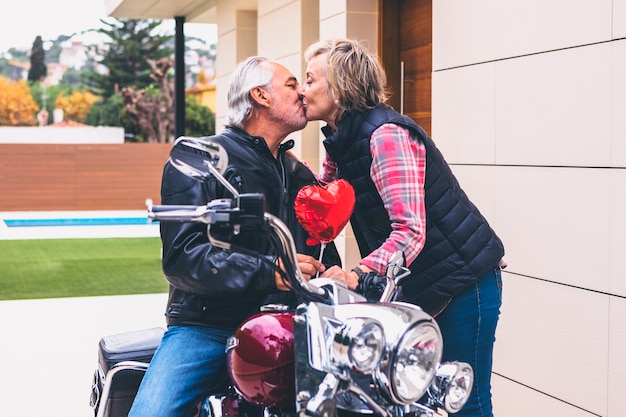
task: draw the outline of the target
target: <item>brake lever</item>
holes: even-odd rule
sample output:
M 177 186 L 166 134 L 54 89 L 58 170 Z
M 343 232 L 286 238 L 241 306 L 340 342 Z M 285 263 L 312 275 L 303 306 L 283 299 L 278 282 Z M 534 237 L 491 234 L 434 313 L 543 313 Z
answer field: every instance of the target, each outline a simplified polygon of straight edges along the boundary
M 387 278 L 385 288 L 380 298 L 380 302 L 386 302 L 394 300 L 399 296 L 399 284 L 401 280 L 408 276 L 411 272 L 408 268 L 405 267 L 406 259 L 404 253 L 401 251 L 395 251 L 392 255 L 387 265 L 385 276 Z

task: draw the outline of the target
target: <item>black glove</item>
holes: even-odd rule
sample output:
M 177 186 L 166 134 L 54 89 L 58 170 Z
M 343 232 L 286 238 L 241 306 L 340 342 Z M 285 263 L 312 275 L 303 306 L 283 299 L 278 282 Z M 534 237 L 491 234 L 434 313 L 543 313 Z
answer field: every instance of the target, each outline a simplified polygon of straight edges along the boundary
M 368 301 L 379 301 L 382 294 L 386 286 L 387 278 L 376 273 L 377 272 L 361 273 L 356 272 L 359 276 L 358 284 L 356 288 L 356 292 L 366 297 Z

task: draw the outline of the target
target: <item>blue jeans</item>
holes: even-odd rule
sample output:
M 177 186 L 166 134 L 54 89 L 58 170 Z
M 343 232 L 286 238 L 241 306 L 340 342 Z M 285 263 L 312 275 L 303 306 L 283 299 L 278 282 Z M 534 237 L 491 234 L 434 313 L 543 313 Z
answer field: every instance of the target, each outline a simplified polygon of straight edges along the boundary
M 158 347 L 142 382 L 128 417 L 190 417 L 196 413 L 198 403 L 209 393 L 213 391 L 224 381 L 226 356 L 225 352 L 226 342 L 233 332 L 220 329 L 192 326 L 170 326 L 166 332 L 159 347 Z
M 491 381 L 493 350 L 496 329 L 502 302 L 502 282 L 500 269 L 496 267 L 491 269 L 472 287 L 454 298 L 446 308 L 435 318 L 442 332 L 444 346 L 443 361 L 461 361 L 469 363 L 473 367 L 475 379 L 470 397 L 463 409 L 454 416 L 493 417 L 491 397 Z

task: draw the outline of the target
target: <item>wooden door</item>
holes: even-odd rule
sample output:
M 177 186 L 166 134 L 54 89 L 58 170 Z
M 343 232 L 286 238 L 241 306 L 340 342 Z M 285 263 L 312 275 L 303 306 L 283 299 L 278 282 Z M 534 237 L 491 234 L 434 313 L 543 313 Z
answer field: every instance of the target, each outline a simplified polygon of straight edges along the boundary
M 389 86 L 392 93 L 390 104 L 398 111 L 412 118 L 430 134 L 431 128 L 431 93 L 432 53 L 432 0 L 380 0 L 380 40 L 379 44 L 381 48 L 379 52 L 387 73 Z

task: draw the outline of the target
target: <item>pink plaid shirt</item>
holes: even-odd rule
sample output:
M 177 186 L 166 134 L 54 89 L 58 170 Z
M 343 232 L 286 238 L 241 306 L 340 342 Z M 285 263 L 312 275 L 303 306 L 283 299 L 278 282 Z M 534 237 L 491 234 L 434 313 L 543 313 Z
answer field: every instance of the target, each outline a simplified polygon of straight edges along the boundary
M 395 251 L 402 250 L 406 256 L 407 266 L 411 264 L 421 251 L 425 243 L 426 224 L 424 200 L 424 189 L 426 154 L 424 145 L 410 138 L 409 130 L 394 124 L 384 124 L 372 133 L 370 148 L 373 160 L 370 170 L 370 176 L 380 195 L 390 219 L 392 232 L 381 246 L 362 259 L 360 263 L 369 267 L 380 274 L 384 274 L 388 260 Z M 337 178 L 336 165 L 327 155 L 323 165 L 322 182 L 328 182 Z

